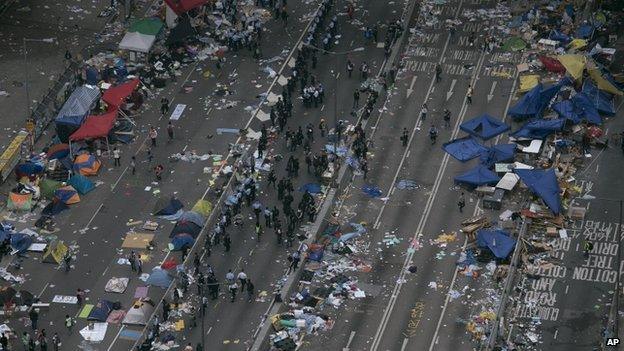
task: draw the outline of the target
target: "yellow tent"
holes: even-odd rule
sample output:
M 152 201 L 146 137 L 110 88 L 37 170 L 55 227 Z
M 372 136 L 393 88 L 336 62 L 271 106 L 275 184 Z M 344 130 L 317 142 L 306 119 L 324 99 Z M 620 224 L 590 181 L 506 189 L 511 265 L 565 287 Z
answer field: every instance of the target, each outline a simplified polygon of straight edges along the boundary
M 213 207 L 210 201 L 202 199 L 198 200 L 191 210 L 200 214 L 206 218 L 210 215 L 211 212 Z
M 47 247 L 42 259 L 42 262 L 46 263 L 50 263 L 59 264 L 61 263 L 68 250 L 67 246 L 61 241 L 52 241 Z
M 600 90 L 603 90 L 612 94 L 620 95 L 624 95 L 624 93 L 615 86 L 610 82 L 604 78 L 598 68 L 594 67 L 595 68 L 588 68 L 588 72 L 590 77 L 596 82 L 597 86 Z
M 580 49 L 584 48 L 587 44 L 587 40 L 581 39 L 574 39 L 567 45 L 572 49 Z
M 539 80 L 540 76 L 538 75 L 525 75 L 519 77 L 520 82 L 519 89 L 518 91 L 522 93 L 526 92 L 530 90 L 539 84 Z
M 585 56 L 581 55 L 565 54 L 567 55 L 559 55 L 557 58 L 566 69 L 569 74 L 576 80 L 581 79 L 587 60 Z

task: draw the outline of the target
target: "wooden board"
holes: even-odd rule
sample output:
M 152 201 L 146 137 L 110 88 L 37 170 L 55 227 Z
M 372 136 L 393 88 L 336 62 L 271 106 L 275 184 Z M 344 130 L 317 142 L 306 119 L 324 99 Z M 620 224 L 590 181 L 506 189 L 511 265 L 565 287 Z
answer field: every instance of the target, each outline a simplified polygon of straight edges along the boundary
M 147 248 L 149 244 L 154 238 L 154 234 L 144 233 L 128 232 L 122 244 L 122 248 L 128 248 L 143 249 Z

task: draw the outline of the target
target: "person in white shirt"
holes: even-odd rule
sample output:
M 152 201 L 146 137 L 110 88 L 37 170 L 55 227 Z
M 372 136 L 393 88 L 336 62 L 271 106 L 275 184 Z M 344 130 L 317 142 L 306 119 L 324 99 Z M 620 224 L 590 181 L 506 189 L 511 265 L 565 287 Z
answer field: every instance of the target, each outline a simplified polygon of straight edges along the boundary
M 239 280 L 241 287 L 241 292 L 244 292 L 246 287 L 247 279 L 248 279 L 246 274 L 244 271 L 244 269 L 240 269 L 242 270 L 238 273 L 237 278 Z

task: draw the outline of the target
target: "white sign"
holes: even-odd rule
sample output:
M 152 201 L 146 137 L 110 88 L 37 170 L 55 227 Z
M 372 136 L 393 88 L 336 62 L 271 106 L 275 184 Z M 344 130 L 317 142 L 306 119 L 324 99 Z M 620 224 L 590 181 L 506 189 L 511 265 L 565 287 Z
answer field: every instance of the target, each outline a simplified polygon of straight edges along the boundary
M 187 105 L 185 104 L 177 104 L 174 110 L 171 115 L 170 120 L 179 120 Z
M 55 295 L 52 301 L 53 303 L 72 304 L 77 304 L 77 297 L 75 296 L 59 295 Z

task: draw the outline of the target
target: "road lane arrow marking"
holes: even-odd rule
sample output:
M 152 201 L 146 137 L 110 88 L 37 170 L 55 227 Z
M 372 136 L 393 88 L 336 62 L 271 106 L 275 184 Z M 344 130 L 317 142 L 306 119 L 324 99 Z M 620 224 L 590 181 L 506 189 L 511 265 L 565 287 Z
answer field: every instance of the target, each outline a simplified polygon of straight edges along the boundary
M 454 87 L 457 81 L 456 79 L 453 79 L 451 83 L 450 89 L 449 90 L 446 94 L 446 100 L 448 101 L 450 98 L 452 96 Z
M 417 76 L 413 76 L 411 81 L 410 86 L 407 90 L 407 96 L 406 96 L 408 99 L 413 92 L 413 88 L 417 78 Z
M 487 98 L 488 104 L 493 98 L 493 93 L 496 87 L 497 83 L 497 81 L 493 81 L 489 94 L 488 93 Z

